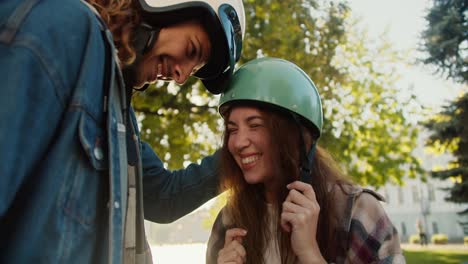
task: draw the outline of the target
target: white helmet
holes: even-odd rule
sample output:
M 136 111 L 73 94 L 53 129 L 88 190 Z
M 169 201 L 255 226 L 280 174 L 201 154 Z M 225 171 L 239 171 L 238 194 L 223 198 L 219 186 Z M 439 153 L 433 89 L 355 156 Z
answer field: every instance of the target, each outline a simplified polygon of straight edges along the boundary
M 245 31 L 245 12 L 242 0 L 202 0 L 198 1 L 182 0 L 139 0 L 140 3 L 143 23 L 147 26 L 153 27 L 157 29 L 187 20 L 194 19 L 200 20 L 207 31 L 211 41 L 212 52 L 209 60 L 206 65 L 196 72 L 195 76 L 201 79 L 206 88 L 213 94 L 217 94 L 222 92 L 224 88 L 224 83 L 232 74 L 236 62 L 240 59 Z

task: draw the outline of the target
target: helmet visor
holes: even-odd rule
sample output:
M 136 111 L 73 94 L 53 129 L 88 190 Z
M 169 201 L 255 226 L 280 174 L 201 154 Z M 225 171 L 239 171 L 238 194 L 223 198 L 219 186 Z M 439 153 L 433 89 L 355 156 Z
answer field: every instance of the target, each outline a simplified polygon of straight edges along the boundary
M 198 71 L 195 76 L 201 79 L 210 92 L 217 94 L 223 91 L 222 85 L 225 79 L 229 78 L 232 74 L 235 64 L 240 58 L 242 47 L 242 31 L 239 19 L 235 10 L 231 5 L 223 4 L 218 8 L 218 17 L 224 34 L 217 33 L 216 35 L 212 35 L 212 51 L 211 56 L 207 64 Z M 212 31 L 208 27 L 208 31 Z

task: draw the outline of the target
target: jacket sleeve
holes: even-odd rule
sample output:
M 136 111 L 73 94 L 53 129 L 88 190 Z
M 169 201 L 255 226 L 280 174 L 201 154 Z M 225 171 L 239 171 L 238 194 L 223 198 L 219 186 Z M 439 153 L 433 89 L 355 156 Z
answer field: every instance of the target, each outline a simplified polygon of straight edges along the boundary
M 162 223 L 168 223 L 174 221 L 196 209 L 204 203 L 218 194 L 219 181 L 218 178 L 218 168 L 219 156 L 218 152 L 211 156 L 205 157 L 200 164 L 190 164 L 187 168 L 173 171 L 165 169 L 161 160 L 154 152 L 149 144 L 142 142 L 143 183 L 144 195 L 144 211 L 145 219 L 155 222 Z
M 396 229 L 391 222 L 384 209 L 374 195 L 363 191 L 357 198 L 353 207 L 350 230 L 348 238 L 349 244 L 345 263 L 405 263 L 405 259 L 402 253 L 398 234 Z

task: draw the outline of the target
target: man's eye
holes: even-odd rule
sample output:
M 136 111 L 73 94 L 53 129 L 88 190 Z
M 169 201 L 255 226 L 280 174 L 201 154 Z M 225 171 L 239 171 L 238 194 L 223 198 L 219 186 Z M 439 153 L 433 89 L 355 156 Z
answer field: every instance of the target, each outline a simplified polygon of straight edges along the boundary
M 194 44 L 192 42 L 191 45 L 189 55 L 189 57 L 194 58 L 197 52 L 197 51 Z

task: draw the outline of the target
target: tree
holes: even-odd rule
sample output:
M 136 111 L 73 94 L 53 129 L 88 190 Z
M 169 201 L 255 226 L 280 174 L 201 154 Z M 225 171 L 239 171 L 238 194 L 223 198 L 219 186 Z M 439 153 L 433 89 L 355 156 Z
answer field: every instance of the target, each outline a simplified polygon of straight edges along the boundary
M 455 81 L 466 84 L 468 79 L 467 54 L 468 31 L 467 10 L 468 2 L 461 0 L 434 0 L 434 4 L 426 17 L 428 27 L 423 34 L 424 48 L 428 55 L 424 63 L 435 65 L 440 73 L 444 74 Z M 431 175 L 436 178 L 445 179 L 450 178 L 454 179 L 454 186 L 448 189 L 449 193 L 447 200 L 459 203 L 468 203 L 468 127 L 468 92 L 445 106 L 441 112 L 423 123 L 432 133 L 426 144 L 441 153 L 447 152 L 453 154 L 455 159 L 444 170 L 432 171 Z M 468 209 L 463 212 L 468 213 Z
M 144 92 L 137 92 L 132 99 L 141 130 L 141 138 L 152 146 L 169 168 L 181 168 L 185 162 L 192 161 L 196 161 L 202 157 L 207 156 L 219 146 L 215 143 L 220 138 L 219 134 L 213 134 L 220 130 L 219 126 L 220 122 L 218 117 L 216 105 L 218 100 L 207 93 L 200 83 L 192 78 L 180 87 L 172 83 L 168 85 L 161 82 L 149 88 Z
M 447 75 L 447 77 L 459 82 L 465 82 L 468 78 L 467 54 L 468 50 L 468 29 L 467 12 L 468 2 L 464 0 L 434 0 L 433 5 L 426 17 L 428 24 L 427 28 L 422 35 L 423 45 L 422 49 L 427 52 L 427 58 L 422 61 L 426 64 L 436 65 L 438 71 Z
M 415 147 L 417 130 L 409 124 L 403 112 L 409 102 L 399 102 L 396 96 L 396 90 L 393 86 L 398 77 L 395 73 L 394 62 L 400 59 L 387 42 L 378 47 L 370 47 L 364 32 L 356 32 L 349 20 L 349 9 L 344 3 L 326 2 L 319 6 L 319 1 L 248 1 L 246 7 L 248 18 L 248 35 L 243 57 L 247 60 L 263 55 L 285 58 L 299 65 L 315 82 L 323 98 L 325 111 L 324 135 L 319 142 L 330 150 L 344 166 L 345 170 L 360 184 L 380 186 L 389 181 L 400 183 L 405 173 L 414 176 L 420 171 L 419 162 L 410 153 Z
M 415 176 L 420 169 L 418 160 L 410 153 L 416 146 L 417 129 L 408 121 L 406 106 L 411 103 L 411 98 L 406 101 L 399 99 L 394 84 L 398 77 L 394 66 L 387 66 L 402 58 L 385 42 L 378 46 L 372 46 L 366 40 L 365 32 L 356 32 L 349 18 L 349 9 L 344 2 L 335 2 L 308 0 L 299 1 L 271 0 L 245 0 L 247 26 L 244 49 L 241 63 L 259 56 L 268 56 L 284 58 L 298 64 L 314 81 L 322 95 L 325 112 L 324 133 L 319 142 L 334 154 L 345 170 L 360 184 L 380 186 L 389 181 L 400 183 L 404 175 Z M 219 146 L 220 135 L 222 131 L 216 108 L 217 98 L 208 95 L 194 80 L 180 88 L 174 85 L 154 87 L 134 96 L 134 105 L 139 114 L 143 139 L 149 140 L 168 165 L 173 168 L 179 167 L 187 160 L 196 160 L 212 151 Z M 217 139 L 215 144 L 207 139 Z
M 447 169 L 442 170 L 432 171 L 431 175 L 436 178 L 444 179 L 451 178 L 454 180 L 454 186 L 448 189 L 449 195 L 446 200 L 459 203 L 468 203 L 468 128 L 466 124 L 468 124 L 468 92 L 450 104 L 445 106 L 443 111 L 429 120 L 424 125 L 433 132 L 426 144 L 437 150 L 441 153 L 448 152 L 453 154 L 455 158 L 449 165 Z M 466 211 L 468 213 L 468 208 Z

